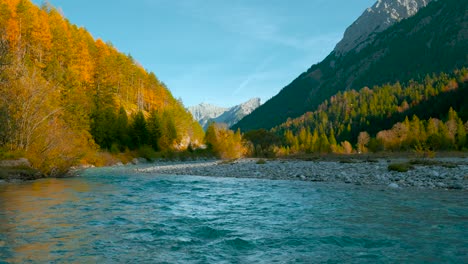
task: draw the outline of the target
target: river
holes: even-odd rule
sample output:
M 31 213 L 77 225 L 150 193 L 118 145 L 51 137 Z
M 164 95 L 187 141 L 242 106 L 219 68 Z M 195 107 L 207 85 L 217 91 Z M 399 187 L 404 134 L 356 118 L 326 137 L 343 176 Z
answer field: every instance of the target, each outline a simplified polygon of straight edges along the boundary
M 116 168 L 89 169 L 79 177 L 63 179 L 46 179 L 30 182 L 0 185 L 0 263 L 257 263 L 468 263 L 468 191 L 401 189 L 396 190 L 380 187 L 294 181 L 158 175 L 137 172 L 125 167 Z

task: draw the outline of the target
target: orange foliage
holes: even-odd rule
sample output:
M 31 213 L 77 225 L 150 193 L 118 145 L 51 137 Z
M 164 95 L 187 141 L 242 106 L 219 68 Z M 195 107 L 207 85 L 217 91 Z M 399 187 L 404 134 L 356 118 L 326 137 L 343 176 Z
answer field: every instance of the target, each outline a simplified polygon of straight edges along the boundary
M 156 110 L 161 113 L 167 113 L 167 117 L 174 128 L 169 141 L 169 149 L 203 141 L 203 131 L 186 110 L 181 103 L 174 99 L 164 84 L 159 81 L 153 73 L 149 73 L 130 56 L 121 53 L 111 45 L 99 39 L 95 40 L 88 31 L 69 23 L 60 12 L 47 4 L 42 8 L 38 8 L 29 0 L 1 0 L 0 5 L 0 32 L 5 32 L 2 36 L 6 55 L 2 71 L 4 79 L 0 84 L 0 110 L 8 112 L 4 117 L 8 131 L 3 135 L 8 134 L 8 140 L 0 143 L 28 152 L 34 165 L 51 175 L 77 161 L 80 153 L 95 149 L 94 142 L 90 135 L 94 116 L 101 111 L 116 111 L 121 105 L 129 114 L 139 111 L 146 113 Z
M 6 35 L 7 39 L 9 42 L 10 47 L 15 47 L 19 44 L 18 43 L 20 36 L 20 28 L 17 19 L 11 18 L 9 18 L 6 27 Z

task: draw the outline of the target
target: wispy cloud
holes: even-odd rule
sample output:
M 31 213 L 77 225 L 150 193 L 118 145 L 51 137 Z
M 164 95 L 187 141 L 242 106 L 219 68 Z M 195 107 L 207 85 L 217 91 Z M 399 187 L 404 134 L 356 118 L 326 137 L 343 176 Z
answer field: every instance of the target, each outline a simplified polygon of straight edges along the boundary
M 246 78 L 241 83 L 233 92 L 232 95 L 237 95 L 245 88 L 249 85 L 251 81 L 255 79 L 258 75 L 262 73 L 265 69 L 272 61 L 274 58 L 274 56 L 272 55 L 266 58 L 258 64 L 252 73 Z
M 209 90 L 209 99 L 205 94 L 203 101 L 232 101 L 243 100 L 254 95 L 267 99 L 286 85 L 300 73 L 326 56 L 342 36 L 342 32 L 330 33 L 324 33 L 317 23 L 311 22 L 309 26 L 304 26 L 305 21 L 300 19 L 291 19 L 290 14 L 282 9 L 277 5 L 265 1 L 263 5 L 254 4 L 259 2 L 243 1 L 193 0 L 191 1 L 169 1 L 177 10 L 179 16 L 188 17 L 194 22 L 209 27 L 211 31 L 234 42 L 227 44 L 223 40 L 211 43 L 224 44 L 225 50 L 221 53 L 216 53 L 216 57 L 209 57 L 216 51 L 207 54 L 206 59 L 197 61 L 193 68 L 184 68 L 184 73 L 178 76 L 177 81 L 173 81 L 175 87 L 186 87 L 193 86 L 193 80 L 197 80 L 198 84 L 203 84 L 203 89 Z M 302 11 L 301 15 L 307 20 L 307 16 Z M 204 65 L 208 63 L 217 65 Z M 194 97 L 190 100 L 197 101 Z
M 299 50 L 308 50 L 329 44 L 332 41 L 334 45 L 341 37 L 341 33 L 313 34 L 314 31 L 319 31 L 317 25 L 315 29 L 313 25 L 310 26 L 311 30 L 310 36 L 303 33 L 302 31 L 302 35 L 297 35 L 288 24 L 288 19 L 280 14 L 275 12 L 271 9 L 258 8 L 252 5 L 243 5 L 237 0 L 232 2 L 224 2 L 208 6 L 199 6 L 200 10 L 194 13 L 201 15 L 201 19 L 207 20 L 221 27 L 225 30 L 243 37 L 279 45 Z

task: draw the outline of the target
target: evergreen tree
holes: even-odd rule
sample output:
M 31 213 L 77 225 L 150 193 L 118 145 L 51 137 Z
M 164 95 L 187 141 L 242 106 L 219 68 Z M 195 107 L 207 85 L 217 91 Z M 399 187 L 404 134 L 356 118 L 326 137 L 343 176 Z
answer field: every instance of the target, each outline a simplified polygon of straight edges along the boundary
M 160 150 L 159 143 L 162 134 L 161 127 L 161 121 L 159 116 L 157 112 L 153 110 L 148 118 L 147 123 L 149 139 L 149 144 L 153 149 L 157 151 Z
M 177 129 L 175 125 L 173 116 L 168 112 L 164 112 L 161 117 L 160 121 L 161 127 L 161 135 L 159 139 L 158 145 L 160 149 L 167 150 L 171 150 L 173 149 L 177 139 Z
M 458 120 L 457 129 L 457 134 L 456 139 L 457 145 L 459 150 L 462 150 L 467 147 L 467 135 L 464 124 L 463 123 L 461 120 Z
M 115 133 L 113 130 L 115 122 L 116 122 L 116 118 L 115 114 L 112 109 L 108 108 L 103 110 L 97 110 L 92 114 L 91 131 L 94 140 L 101 148 L 109 150 L 114 142 L 116 142 Z
M 116 142 L 119 146 L 121 151 L 125 150 L 125 148 L 130 148 L 132 143 L 129 134 L 128 116 L 124 108 L 122 107 L 121 107 L 118 114 L 114 128 Z
M 329 137 L 329 144 L 332 146 L 336 146 L 337 144 L 336 137 L 335 139 L 335 134 L 333 128 L 331 128 Z
M 139 148 L 143 146 L 148 144 L 149 138 L 149 134 L 146 121 L 144 116 L 142 112 L 140 111 L 134 116 L 130 131 L 132 142 L 134 148 Z
M 328 139 L 325 133 L 323 131 L 321 134 L 320 132 L 319 143 L 319 148 L 318 148 L 320 153 L 328 153 L 330 150 L 330 144 Z

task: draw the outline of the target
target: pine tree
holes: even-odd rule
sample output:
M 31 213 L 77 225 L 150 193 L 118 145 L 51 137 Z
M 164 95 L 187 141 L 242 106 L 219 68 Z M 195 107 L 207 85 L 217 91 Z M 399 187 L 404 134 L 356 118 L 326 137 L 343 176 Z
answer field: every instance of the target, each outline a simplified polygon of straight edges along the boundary
M 119 146 L 121 152 L 122 151 L 126 149 L 124 148 L 130 148 L 132 143 L 129 134 L 128 116 L 124 108 L 120 107 L 119 111 L 114 128 L 116 142 Z
M 326 135 L 324 132 L 321 132 L 319 138 L 319 152 L 322 153 L 326 153 L 330 152 L 330 144 Z
M 147 122 L 149 137 L 149 144 L 153 149 L 157 151 L 160 150 L 159 143 L 159 141 L 161 137 L 162 132 L 161 131 L 161 121 L 157 112 L 153 110 L 148 118 Z
M 116 116 L 112 109 L 108 108 L 103 110 L 95 111 L 92 115 L 91 129 L 91 133 L 95 141 L 101 148 L 106 149 L 110 149 L 113 143 L 117 141 L 115 135 L 114 129 L 116 121 Z
M 458 120 L 457 128 L 456 143 L 458 147 L 459 150 L 464 150 L 462 149 L 468 147 L 467 144 L 467 135 L 464 124 L 463 123 L 461 120 Z
M 134 116 L 130 131 L 132 142 L 134 148 L 139 148 L 143 146 L 148 144 L 149 138 L 149 133 L 147 128 L 147 124 L 144 116 L 142 112 L 140 111 Z

